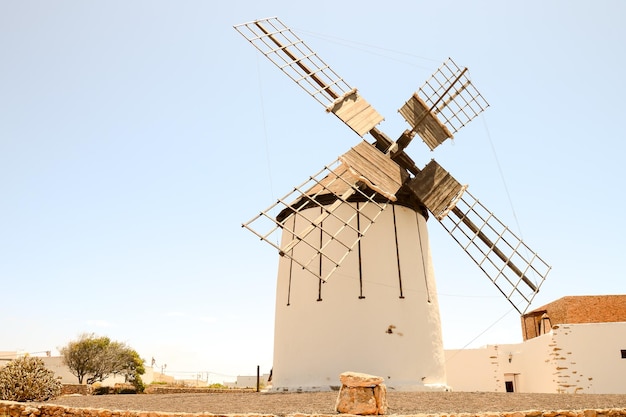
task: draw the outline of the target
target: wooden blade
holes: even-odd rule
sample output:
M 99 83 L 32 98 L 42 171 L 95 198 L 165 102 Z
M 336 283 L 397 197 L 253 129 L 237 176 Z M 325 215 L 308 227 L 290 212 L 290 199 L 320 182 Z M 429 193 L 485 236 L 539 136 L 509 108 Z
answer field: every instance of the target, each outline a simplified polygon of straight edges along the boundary
M 356 89 L 349 92 L 343 96 L 336 99 L 331 106 L 326 110 L 333 113 L 361 137 L 370 131 L 384 119 L 370 104 L 361 97 Z
M 446 171 L 433 160 L 425 167 L 423 171 L 408 183 L 408 187 L 426 206 L 442 225 L 521 315 L 526 311 L 545 280 L 548 272 L 552 268 L 478 201 Z
M 407 185 L 438 220 L 444 218 L 448 213 L 452 209 L 467 187 L 462 185 L 457 181 L 444 169 L 434 160 L 431 160 Z
M 395 195 L 402 185 L 404 177 L 407 175 L 389 156 L 384 154 L 375 147 L 364 141 L 340 157 L 340 159 L 359 181 L 364 183 L 371 189 L 377 192 L 392 201 L 396 201 Z
M 489 105 L 474 86 L 469 78 L 468 68 L 459 68 L 451 59 L 447 59 L 425 83 L 398 111 L 412 127 L 411 132 L 420 136 L 431 150 L 438 146 L 455 133 L 488 107 Z
M 431 151 L 449 138 L 453 138 L 452 134 L 448 129 L 437 117 L 420 97 L 415 93 L 399 110 L 399 112 L 411 126 L 415 132 L 419 135 Z

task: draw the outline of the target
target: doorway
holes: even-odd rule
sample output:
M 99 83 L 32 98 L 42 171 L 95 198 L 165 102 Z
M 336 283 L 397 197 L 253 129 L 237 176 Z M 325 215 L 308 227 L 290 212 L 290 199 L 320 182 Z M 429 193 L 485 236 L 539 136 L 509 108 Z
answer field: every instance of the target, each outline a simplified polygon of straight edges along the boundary
M 508 392 L 517 392 L 517 383 L 518 375 L 520 374 L 512 373 L 506 373 L 504 374 L 505 386 L 505 391 Z

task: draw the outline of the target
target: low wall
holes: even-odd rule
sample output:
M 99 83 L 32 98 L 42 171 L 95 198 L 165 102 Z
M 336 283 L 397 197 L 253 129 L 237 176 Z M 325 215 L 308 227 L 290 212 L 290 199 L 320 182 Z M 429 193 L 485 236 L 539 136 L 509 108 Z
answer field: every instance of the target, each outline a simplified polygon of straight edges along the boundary
M 62 386 L 61 395 L 70 395 L 75 394 L 86 395 L 91 394 L 92 390 L 92 386 L 84 384 L 63 384 Z
M 175 387 L 167 386 L 151 385 L 146 388 L 144 392 L 147 394 L 169 394 L 192 393 L 230 393 L 253 392 L 257 391 L 254 389 L 234 389 L 226 388 L 222 389 L 218 388 L 202 387 Z
M 217 416 L 222 417 L 277 417 L 270 414 L 231 414 L 191 413 L 178 413 L 135 411 L 114 411 L 90 408 L 75 408 L 56 405 L 35 404 L 7 401 L 0 401 L 0 417 L 197 417 Z M 445 414 L 418 414 L 414 417 L 434 417 L 438 416 L 445 417 L 626 417 L 626 408 L 622 409 L 601 409 L 545 411 L 530 411 L 495 413 L 460 413 L 451 415 Z M 337 417 L 337 414 L 315 414 L 315 417 Z M 295 413 L 285 417 L 309 417 L 310 415 Z

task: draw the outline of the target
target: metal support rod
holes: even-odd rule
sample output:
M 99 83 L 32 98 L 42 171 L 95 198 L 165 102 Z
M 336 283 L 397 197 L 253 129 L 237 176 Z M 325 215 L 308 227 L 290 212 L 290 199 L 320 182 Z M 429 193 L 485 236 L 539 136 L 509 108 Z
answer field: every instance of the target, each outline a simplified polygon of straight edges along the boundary
M 447 100 L 445 100 L 443 104 L 435 110 L 436 113 L 440 113 L 444 108 L 448 106 L 448 104 L 454 100 L 457 96 L 471 84 L 472 83 L 468 80 L 465 84 L 462 85 L 460 89 L 455 91 L 455 93 L 450 96 Z M 445 95 L 447 92 L 443 94 Z
M 517 268 L 505 254 L 498 248 L 495 245 L 470 219 L 465 216 L 461 210 L 455 207 L 450 211 L 453 213 L 484 243 L 503 261 L 506 266 L 507 266 L 531 288 L 534 292 L 538 291 L 537 287 L 526 277 L 522 271 Z
M 290 242 L 282 248 L 279 253 L 282 256 L 294 248 L 298 243 L 304 239 L 314 230 L 328 217 L 356 191 L 352 188 L 348 188 L 329 208 L 323 210 L 323 212 L 316 218 L 311 221 L 309 226 L 308 226 L 301 232 Z
M 273 42 L 297 65 L 313 80 L 325 91 L 334 99 L 336 99 L 340 96 L 336 93 L 328 86 L 294 55 L 284 46 L 257 21 L 256 20 L 255 25 Z

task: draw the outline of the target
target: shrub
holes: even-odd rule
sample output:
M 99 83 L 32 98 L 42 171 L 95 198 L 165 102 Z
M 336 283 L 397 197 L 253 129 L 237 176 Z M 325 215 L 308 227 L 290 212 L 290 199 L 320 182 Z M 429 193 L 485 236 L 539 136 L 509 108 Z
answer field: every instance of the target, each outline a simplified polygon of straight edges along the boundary
M 160 385 L 164 386 L 169 384 L 168 383 L 163 381 L 153 381 L 149 384 L 152 385 Z
M 137 374 L 133 380 L 132 379 L 131 383 L 134 387 L 136 391 L 136 393 L 143 393 L 145 390 L 145 385 L 140 375 Z
M 25 356 L 11 361 L 4 367 L 0 369 L 0 399 L 14 401 L 45 401 L 56 397 L 61 394 L 61 383 L 59 379 L 55 377 L 54 372 L 46 368 L 42 360 L 36 357 Z
M 128 383 L 116 383 L 113 388 L 112 393 L 115 394 L 136 394 L 137 390 L 132 384 Z
M 108 386 L 104 386 L 99 382 L 95 382 L 97 383 L 92 384 L 92 395 L 107 395 L 111 393 L 112 389 Z

